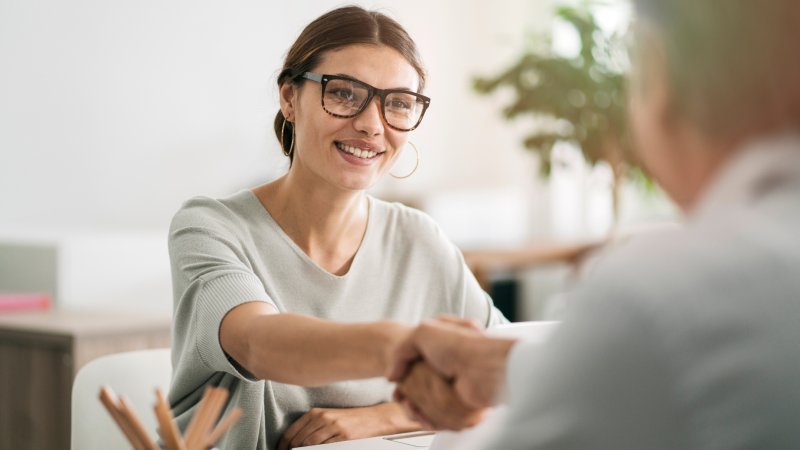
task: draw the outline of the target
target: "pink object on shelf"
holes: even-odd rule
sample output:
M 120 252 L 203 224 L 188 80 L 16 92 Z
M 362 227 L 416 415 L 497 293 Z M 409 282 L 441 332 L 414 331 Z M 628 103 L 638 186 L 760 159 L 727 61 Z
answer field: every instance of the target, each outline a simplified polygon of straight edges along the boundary
M 36 293 L 0 293 L 0 311 L 31 310 L 45 310 L 50 308 L 51 302 L 50 296 L 48 294 Z

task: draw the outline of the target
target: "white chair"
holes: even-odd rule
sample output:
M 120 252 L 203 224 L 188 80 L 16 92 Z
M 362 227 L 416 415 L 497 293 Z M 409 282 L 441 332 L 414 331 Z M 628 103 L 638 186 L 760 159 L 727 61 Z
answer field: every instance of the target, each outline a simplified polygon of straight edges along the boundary
M 107 384 L 117 395 L 124 395 L 129 398 L 145 427 L 154 439 L 157 422 L 153 409 L 156 400 L 155 389 L 159 386 L 166 395 L 170 383 L 171 369 L 170 349 L 166 348 L 113 354 L 95 359 L 80 369 L 74 381 L 72 390 L 71 429 L 71 449 L 76 450 L 130 450 L 131 446 L 99 400 L 100 387 Z

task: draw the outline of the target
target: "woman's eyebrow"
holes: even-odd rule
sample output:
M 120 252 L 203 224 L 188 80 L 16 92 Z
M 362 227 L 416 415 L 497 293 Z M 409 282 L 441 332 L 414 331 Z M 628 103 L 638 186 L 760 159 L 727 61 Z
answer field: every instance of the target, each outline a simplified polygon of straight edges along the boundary
M 336 74 L 332 74 L 332 75 L 345 77 L 348 78 L 358 81 L 365 84 L 369 84 L 358 78 L 346 73 L 334 73 Z M 412 92 L 416 92 L 415 90 L 409 87 L 405 86 L 402 86 L 398 87 L 394 87 L 383 89 L 384 90 L 404 90 Z

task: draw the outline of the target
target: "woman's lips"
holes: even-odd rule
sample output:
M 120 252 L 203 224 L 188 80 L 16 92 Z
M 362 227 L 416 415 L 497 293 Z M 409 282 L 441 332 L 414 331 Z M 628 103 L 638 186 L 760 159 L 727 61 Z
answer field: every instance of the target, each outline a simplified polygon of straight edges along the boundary
M 335 142 L 334 145 L 341 156 L 347 161 L 353 164 L 363 166 L 370 165 L 376 161 L 382 156 L 384 152 L 378 152 L 371 150 L 364 150 L 351 146 L 343 144 L 339 142 Z

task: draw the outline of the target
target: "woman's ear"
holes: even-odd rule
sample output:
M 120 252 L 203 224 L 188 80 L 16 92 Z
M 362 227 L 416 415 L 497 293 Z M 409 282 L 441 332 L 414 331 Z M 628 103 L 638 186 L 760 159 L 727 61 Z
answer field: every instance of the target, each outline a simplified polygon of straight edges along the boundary
M 297 86 L 290 82 L 288 82 L 281 85 L 279 93 L 281 111 L 286 120 L 290 122 L 294 121 L 296 103 L 297 101 Z

